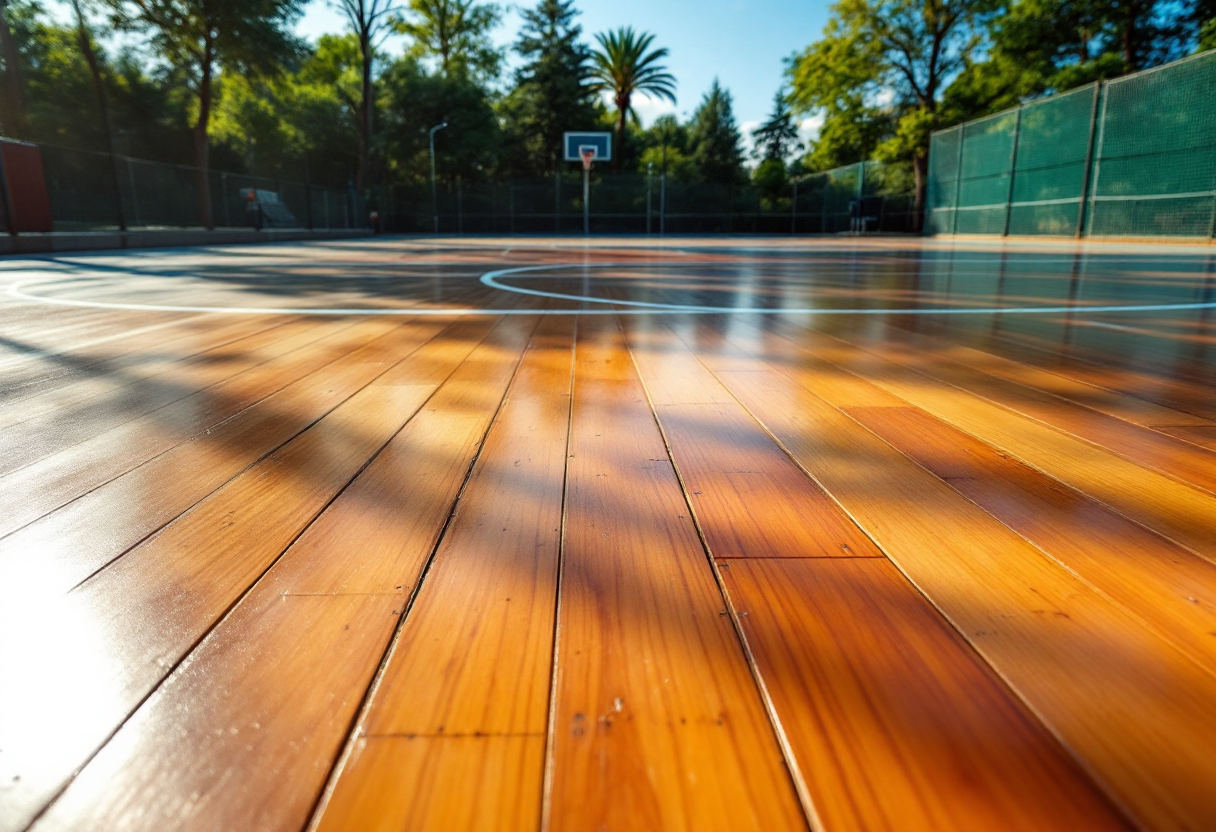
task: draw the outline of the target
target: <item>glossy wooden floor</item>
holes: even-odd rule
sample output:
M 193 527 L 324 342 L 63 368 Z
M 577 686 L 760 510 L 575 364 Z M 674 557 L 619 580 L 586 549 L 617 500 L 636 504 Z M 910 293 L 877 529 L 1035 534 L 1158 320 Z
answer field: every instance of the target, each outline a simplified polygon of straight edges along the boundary
M 986 830 L 1216 830 L 1216 248 L 781 239 L 563 241 L 513 238 L 437 242 L 413 239 L 61 257 L 0 263 L 0 832 L 23 830 L 598 830 L 982 832 Z

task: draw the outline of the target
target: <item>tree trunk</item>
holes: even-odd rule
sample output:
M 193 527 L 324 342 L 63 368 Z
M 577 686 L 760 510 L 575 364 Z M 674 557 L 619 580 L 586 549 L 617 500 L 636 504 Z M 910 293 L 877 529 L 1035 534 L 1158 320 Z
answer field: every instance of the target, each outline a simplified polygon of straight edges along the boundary
M 0 47 L 3 51 L 6 68 L 5 112 L 2 127 L 4 131 L 17 138 L 24 138 L 26 133 L 25 109 L 18 50 L 6 17 L 7 0 L 0 0 Z
M 1122 35 L 1122 49 L 1125 62 L 1128 71 L 1134 71 L 1139 68 L 1137 59 L 1138 11 L 1138 4 L 1134 0 L 1130 0 L 1126 5 L 1124 25 Z
M 913 210 L 913 232 L 919 234 L 923 232 L 924 226 L 927 183 L 927 163 L 928 159 L 926 155 L 916 154 L 913 158 L 913 168 L 915 184 L 915 192 Z
M 356 191 L 361 194 L 366 187 L 369 175 L 371 139 L 372 135 L 372 61 L 370 32 L 365 29 L 360 34 L 360 47 L 362 60 L 361 75 L 361 100 L 359 118 L 359 155 L 356 173 Z
M 105 138 L 113 179 L 117 225 L 124 232 L 127 228 L 123 209 L 121 189 L 113 142 L 113 130 L 104 81 L 99 62 L 93 47 L 90 34 L 84 20 L 79 0 L 72 0 L 72 5 L 77 19 L 79 43 L 95 85 Z
M 618 108 L 619 114 L 617 134 L 617 145 L 613 158 L 613 168 L 614 172 L 619 172 L 625 144 L 627 114 L 629 110 L 631 101 L 629 97 L 617 98 L 616 104 Z
M 198 119 L 194 129 L 195 165 L 197 169 L 197 181 L 199 216 L 200 224 L 207 229 L 213 228 L 211 198 L 209 183 L 209 120 L 212 100 L 213 44 L 209 36 L 205 39 L 199 86 L 199 108 Z

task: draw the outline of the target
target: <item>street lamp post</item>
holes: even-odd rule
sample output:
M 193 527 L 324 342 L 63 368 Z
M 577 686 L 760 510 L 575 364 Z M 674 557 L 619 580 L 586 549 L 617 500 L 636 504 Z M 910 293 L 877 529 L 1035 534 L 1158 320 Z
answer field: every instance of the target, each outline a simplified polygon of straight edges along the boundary
M 431 189 L 433 216 L 433 230 L 437 236 L 439 232 L 439 215 L 437 203 L 436 171 L 435 154 L 435 134 L 439 131 L 448 127 L 446 121 L 429 129 L 429 148 L 431 172 Z

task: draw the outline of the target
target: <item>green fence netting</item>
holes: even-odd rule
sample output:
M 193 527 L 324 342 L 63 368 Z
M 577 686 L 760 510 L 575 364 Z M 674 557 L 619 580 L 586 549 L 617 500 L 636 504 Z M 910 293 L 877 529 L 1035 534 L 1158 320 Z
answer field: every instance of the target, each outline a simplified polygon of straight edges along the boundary
M 132 229 L 200 227 L 201 221 L 199 190 L 203 182 L 195 168 L 118 156 L 40 145 L 56 231 L 100 231 L 116 229 L 123 224 Z M 351 228 L 364 220 L 362 208 L 353 208 L 359 201 L 349 189 L 328 188 L 291 181 L 210 170 L 205 180 L 210 199 L 213 224 L 218 227 L 247 227 L 256 222 L 242 191 L 252 188 L 276 193 L 298 227 L 321 229 Z
M 933 134 L 928 179 L 926 230 L 931 233 L 1095 236 L 1157 236 L 1212 237 L 1216 232 L 1216 94 L 1216 52 L 1209 52 L 1162 67 L 1033 102 L 1016 109 Z
M 371 212 L 377 212 L 381 230 L 429 234 L 437 225 L 440 233 L 521 234 L 580 234 L 584 226 L 582 173 L 576 169 L 541 178 L 469 183 L 459 178 L 438 181 L 433 199 L 430 184 L 377 186 L 357 197 L 353 189 L 325 188 L 295 181 L 210 170 L 204 179 L 196 168 L 44 145 L 42 151 L 56 231 L 105 231 L 124 225 L 131 229 L 200 227 L 201 221 L 200 187 L 207 190 L 214 227 L 249 227 L 257 218 L 243 194 L 248 188 L 276 193 L 295 227 L 324 229 L 366 226 Z M 590 229 L 591 233 L 672 234 L 727 233 L 805 234 L 853 232 L 910 232 L 914 230 L 912 166 L 871 161 L 791 178 L 777 193 L 746 182 L 719 184 L 682 181 L 662 176 L 595 171 L 590 182 Z

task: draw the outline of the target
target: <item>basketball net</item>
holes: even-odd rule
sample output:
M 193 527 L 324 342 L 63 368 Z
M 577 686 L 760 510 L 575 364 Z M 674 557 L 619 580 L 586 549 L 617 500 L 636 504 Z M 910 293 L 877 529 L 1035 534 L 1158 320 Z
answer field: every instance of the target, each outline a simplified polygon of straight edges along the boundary
M 590 171 L 596 156 L 596 152 L 594 148 L 590 148 L 588 149 L 582 149 L 580 153 L 582 160 L 584 170 Z

